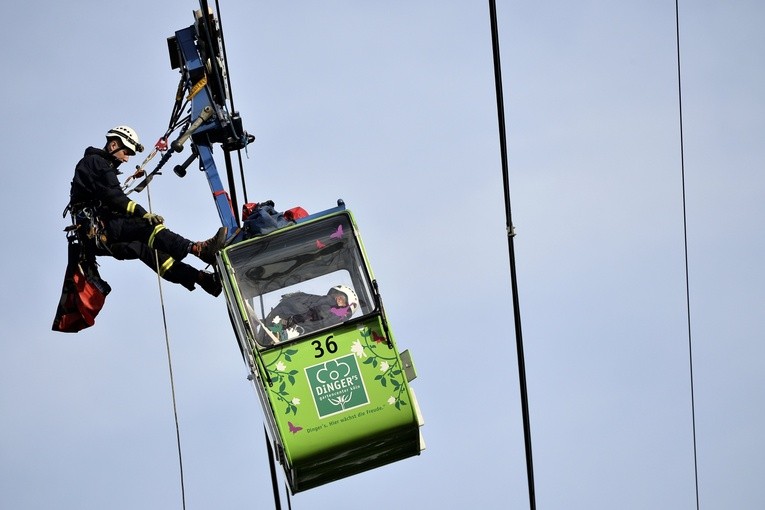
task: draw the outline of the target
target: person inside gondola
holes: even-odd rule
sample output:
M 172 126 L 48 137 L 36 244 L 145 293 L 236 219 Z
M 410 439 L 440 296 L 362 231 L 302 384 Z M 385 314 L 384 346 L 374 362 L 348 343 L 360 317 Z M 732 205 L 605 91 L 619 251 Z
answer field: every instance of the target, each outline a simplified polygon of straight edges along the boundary
M 283 295 L 281 301 L 275 306 L 261 323 L 261 327 L 258 336 L 259 343 L 266 345 L 288 340 L 334 325 L 339 324 L 350 318 L 359 306 L 359 300 L 354 290 L 344 285 L 336 285 L 331 288 L 326 295 L 316 295 L 298 292 Z

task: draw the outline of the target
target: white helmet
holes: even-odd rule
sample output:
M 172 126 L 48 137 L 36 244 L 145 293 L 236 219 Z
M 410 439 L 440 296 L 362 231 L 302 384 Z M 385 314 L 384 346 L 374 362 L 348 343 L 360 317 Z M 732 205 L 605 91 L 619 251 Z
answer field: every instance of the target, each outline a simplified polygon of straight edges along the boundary
M 358 308 L 359 304 L 359 300 L 355 292 L 350 288 L 341 284 L 336 286 L 332 287 L 331 291 L 336 291 L 341 293 L 345 295 L 347 299 L 348 305 L 351 309 L 352 312 Z
M 106 135 L 107 141 L 113 138 L 118 138 L 125 147 L 135 153 L 142 152 L 144 148 L 140 143 L 137 133 L 132 128 L 122 125 L 109 130 Z

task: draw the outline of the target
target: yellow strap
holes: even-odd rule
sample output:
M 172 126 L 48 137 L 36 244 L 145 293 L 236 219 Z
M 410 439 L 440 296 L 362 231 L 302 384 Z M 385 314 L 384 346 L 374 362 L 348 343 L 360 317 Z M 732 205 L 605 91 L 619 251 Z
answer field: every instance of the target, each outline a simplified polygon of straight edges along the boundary
M 148 240 L 148 244 L 150 248 L 154 248 L 154 241 L 156 236 L 160 231 L 165 229 L 166 227 L 162 224 L 158 224 L 154 229 Z
M 195 84 L 191 87 L 190 92 L 187 98 L 187 101 L 191 99 L 201 91 L 207 84 L 207 79 L 206 75 Z
M 172 258 L 168 258 L 159 268 L 159 276 L 163 276 L 174 264 L 175 260 Z

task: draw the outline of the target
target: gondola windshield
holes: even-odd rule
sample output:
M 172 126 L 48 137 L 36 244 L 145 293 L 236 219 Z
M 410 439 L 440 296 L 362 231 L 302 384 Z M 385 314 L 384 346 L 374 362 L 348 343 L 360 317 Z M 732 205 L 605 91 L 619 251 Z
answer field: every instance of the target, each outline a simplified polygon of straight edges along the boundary
M 231 248 L 228 255 L 254 338 L 261 349 L 297 339 L 350 320 L 363 317 L 377 311 L 372 295 L 369 272 L 363 260 L 361 250 L 349 216 L 343 213 L 294 227 L 265 237 L 244 242 Z

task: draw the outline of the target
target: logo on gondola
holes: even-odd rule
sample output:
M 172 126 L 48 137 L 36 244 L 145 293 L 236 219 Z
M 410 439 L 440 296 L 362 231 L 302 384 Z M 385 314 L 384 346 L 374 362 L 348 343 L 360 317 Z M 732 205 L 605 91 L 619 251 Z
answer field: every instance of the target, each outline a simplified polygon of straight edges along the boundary
M 352 354 L 312 366 L 305 369 L 319 417 L 322 418 L 355 408 L 369 403 L 367 392 L 363 382 L 355 355 Z

